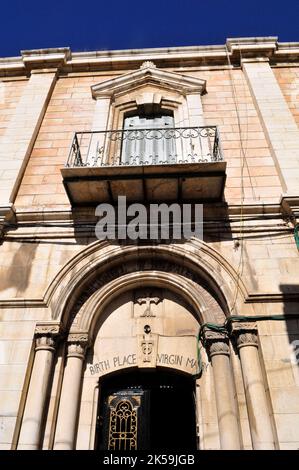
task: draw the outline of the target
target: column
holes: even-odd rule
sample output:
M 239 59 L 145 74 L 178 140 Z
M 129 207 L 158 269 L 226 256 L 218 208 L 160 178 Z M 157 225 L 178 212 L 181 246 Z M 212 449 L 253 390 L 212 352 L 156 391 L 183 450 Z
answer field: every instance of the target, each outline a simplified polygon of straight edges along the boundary
M 275 76 L 269 64 L 269 59 L 258 57 L 254 59 L 242 59 L 242 67 L 250 89 L 256 108 L 261 120 L 281 182 L 283 190 L 290 194 L 297 194 L 299 183 L 299 158 L 298 154 L 299 142 L 299 132 L 298 127 Z
M 90 138 L 88 153 L 86 156 L 86 163 L 92 166 L 99 166 L 107 162 L 108 157 L 107 152 L 109 149 L 109 145 L 107 145 L 108 132 L 108 124 L 110 105 L 110 98 L 104 98 L 96 100 L 92 126 L 91 130 L 92 132 Z M 103 132 L 96 132 L 101 131 Z
M 74 333 L 69 335 L 67 342 L 67 358 L 65 367 L 59 406 L 54 445 L 54 450 L 70 450 L 74 449 L 80 400 L 82 381 L 82 371 L 88 339 L 88 333 Z
M 189 126 L 194 127 L 203 126 L 205 125 L 204 118 L 204 114 L 202 105 L 201 96 L 202 92 L 198 92 L 196 93 L 191 93 L 186 95 L 186 99 L 188 108 L 189 120 Z
M 202 407 L 201 397 L 200 380 L 201 379 L 196 379 L 195 385 L 196 389 L 195 388 L 196 409 L 196 425 L 197 445 L 197 449 L 200 450 L 204 450 L 203 431 Z
M 227 336 L 223 334 L 211 331 L 205 332 L 205 345 L 212 364 L 215 388 L 216 402 L 221 449 L 226 450 L 237 450 L 241 449 L 241 443 L 238 419 L 238 414 L 230 360 L 230 355 L 229 340 Z
M 205 125 L 204 115 L 201 98 L 201 92 L 188 94 L 187 93 L 186 98 L 188 109 L 189 122 L 187 125 L 198 129 L 192 132 L 193 136 L 188 143 L 188 139 L 183 139 L 185 148 L 184 149 L 185 153 L 184 160 L 188 154 L 189 156 L 190 162 L 211 161 L 211 150 L 214 145 L 214 138 L 213 131 L 208 132 L 207 130 L 199 128 Z
M 247 407 L 252 441 L 254 450 L 266 450 L 275 448 L 273 431 L 270 417 L 268 404 L 258 351 L 258 345 L 257 326 L 253 323 L 240 323 L 234 322 L 232 332 L 235 337 L 240 357 Z
M 28 392 L 22 422 L 17 449 L 22 449 L 35 450 L 40 448 L 41 444 L 41 430 L 43 423 L 45 408 L 49 391 L 50 382 L 52 375 L 53 362 L 55 350 L 56 339 L 59 332 L 59 325 L 37 325 L 35 332 L 35 354 Z
M 14 202 L 27 162 L 31 152 L 49 101 L 56 82 L 56 75 L 57 69 L 44 71 L 42 70 L 32 70 L 31 75 L 9 124 L 2 138 L 0 150 L 0 171 L 4 172 L 1 178 L 0 199 L 0 204 L 5 206 L 10 202 Z

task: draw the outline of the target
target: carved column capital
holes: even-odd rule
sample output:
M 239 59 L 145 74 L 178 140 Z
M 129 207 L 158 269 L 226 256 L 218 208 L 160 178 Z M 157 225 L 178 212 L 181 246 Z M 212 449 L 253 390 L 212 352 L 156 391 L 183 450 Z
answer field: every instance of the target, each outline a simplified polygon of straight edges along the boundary
M 204 334 L 204 346 L 206 347 L 208 355 L 212 358 L 213 356 L 218 355 L 225 355 L 230 356 L 229 340 L 228 336 L 225 334 L 207 330 Z
M 88 332 L 77 332 L 75 333 L 71 333 L 68 335 L 67 342 L 67 357 L 77 357 L 81 359 L 85 357 L 86 350 L 88 346 L 89 342 Z
M 54 351 L 56 347 L 58 337 L 61 333 L 61 328 L 60 324 L 52 322 L 47 322 L 43 323 L 36 324 L 35 333 L 35 351 L 41 350 L 45 350 Z
M 232 327 L 232 335 L 235 339 L 238 349 L 239 349 L 245 346 L 253 346 L 258 347 L 258 335 L 257 324 L 254 322 L 233 322 Z

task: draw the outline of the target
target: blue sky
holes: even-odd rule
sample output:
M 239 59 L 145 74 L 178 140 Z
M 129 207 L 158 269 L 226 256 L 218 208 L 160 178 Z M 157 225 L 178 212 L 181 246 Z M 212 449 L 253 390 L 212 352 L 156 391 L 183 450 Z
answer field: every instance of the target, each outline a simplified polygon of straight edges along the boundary
M 51 0 L 5 0 L 1 2 L 0 33 L 0 57 L 20 55 L 20 50 L 49 47 L 70 46 L 73 51 L 98 50 L 214 44 L 224 44 L 226 37 L 255 36 L 278 36 L 280 41 L 299 41 L 299 0 L 276 1 L 264 0 L 154 0 L 150 1 L 138 0 L 97 0 Z

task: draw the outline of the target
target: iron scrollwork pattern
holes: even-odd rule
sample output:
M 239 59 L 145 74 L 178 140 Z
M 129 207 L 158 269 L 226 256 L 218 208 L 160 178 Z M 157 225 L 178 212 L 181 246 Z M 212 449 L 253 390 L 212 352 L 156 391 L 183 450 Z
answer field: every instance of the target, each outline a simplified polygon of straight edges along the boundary
M 108 446 L 108 450 L 137 450 L 138 415 L 138 408 L 140 405 L 140 397 L 128 397 L 111 396 L 108 401 L 110 412 Z
M 203 126 L 197 127 L 137 129 L 87 132 L 77 132 L 74 137 L 66 167 L 99 167 L 174 164 L 217 162 L 223 160 L 220 144 L 219 132 L 216 126 Z

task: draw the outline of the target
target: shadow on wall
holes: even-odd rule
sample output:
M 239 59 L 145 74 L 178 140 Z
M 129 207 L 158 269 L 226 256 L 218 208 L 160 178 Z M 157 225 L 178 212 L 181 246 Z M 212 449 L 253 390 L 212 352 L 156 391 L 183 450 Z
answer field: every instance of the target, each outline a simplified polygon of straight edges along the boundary
M 43 245 L 52 247 L 54 252 L 56 247 L 75 245 L 79 244 L 77 241 L 70 240 L 64 241 L 60 239 L 55 239 L 54 242 L 51 238 L 47 240 L 33 240 L 19 241 L 15 242 L 10 240 L 8 241 L 13 245 L 18 243 L 18 246 L 9 265 L 0 266 L 0 292 L 9 289 L 15 288 L 16 292 L 18 296 L 26 291 L 29 284 L 32 269 L 34 265 L 39 247 Z M 62 265 L 68 261 L 70 257 L 70 252 L 61 250 L 59 263 Z M 81 236 L 80 240 L 80 245 L 84 247 L 94 240 L 91 238 Z M 52 259 L 52 255 L 50 250 L 45 258 L 45 263 L 55 263 Z M 40 278 L 43 275 L 35 268 L 35 276 Z M 31 283 L 34 283 L 34 279 L 31 279 Z
M 3 275 L 0 284 L 0 291 L 8 289 L 15 288 L 17 292 L 24 292 L 28 286 L 29 282 L 30 275 L 33 263 L 35 258 L 39 243 L 37 242 L 27 242 L 25 243 L 21 243 L 13 256 L 12 262 L 10 263 L 9 267 L 5 268 L 2 267 L 4 276 Z

